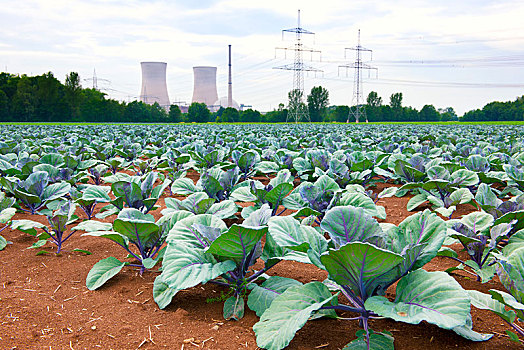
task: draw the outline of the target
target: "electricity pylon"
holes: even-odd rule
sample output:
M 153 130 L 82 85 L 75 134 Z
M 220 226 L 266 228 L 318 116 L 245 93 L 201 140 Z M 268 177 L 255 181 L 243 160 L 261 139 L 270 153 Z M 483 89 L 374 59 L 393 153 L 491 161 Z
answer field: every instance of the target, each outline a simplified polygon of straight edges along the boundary
M 321 71 L 311 66 L 305 65 L 303 61 L 303 52 L 317 53 L 321 54 L 319 50 L 315 50 L 304 46 L 302 42 L 302 34 L 314 34 L 314 33 L 305 29 L 300 26 L 300 10 L 298 10 L 298 23 L 296 28 L 282 30 L 282 38 L 286 32 L 291 33 L 295 33 L 295 43 L 293 46 L 286 48 L 276 48 L 276 50 L 295 51 L 294 63 L 273 68 L 276 69 L 290 70 L 294 71 L 293 80 L 293 90 L 290 96 L 290 104 L 286 121 L 293 120 L 296 124 L 300 121 L 310 121 L 309 114 L 304 101 L 304 71 L 320 72 Z
M 358 42 L 356 47 L 349 48 L 345 48 L 345 50 L 352 50 L 356 51 L 356 59 L 354 63 L 346 65 L 339 66 L 339 68 L 355 68 L 354 81 L 354 85 L 352 101 L 352 107 L 349 112 L 348 115 L 347 123 L 349 123 L 351 118 L 355 118 L 356 123 L 358 123 L 362 117 L 368 122 L 363 95 L 362 72 L 363 69 L 370 70 L 376 70 L 378 75 L 378 69 L 362 62 L 362 52 L 370 52 L 371 58 L 372 61 L 372 50 L 365 48 L 360 45 L 360 28 L 358 31 Z M 344 51 L 344 55 L 346 55 L 346 51 Z

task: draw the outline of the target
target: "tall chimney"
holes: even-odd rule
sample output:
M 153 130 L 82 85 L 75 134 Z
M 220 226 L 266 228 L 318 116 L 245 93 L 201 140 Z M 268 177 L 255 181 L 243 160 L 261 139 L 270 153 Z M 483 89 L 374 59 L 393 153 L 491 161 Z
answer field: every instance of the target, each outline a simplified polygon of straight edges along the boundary
M 227 45 L 229 46 L 229 62 L 228 66 L 229 70 L 228 87 L 228 102 L 227 107 L 233 107 L 232 88 L 232 73 L 231 54 L 231 45 Z

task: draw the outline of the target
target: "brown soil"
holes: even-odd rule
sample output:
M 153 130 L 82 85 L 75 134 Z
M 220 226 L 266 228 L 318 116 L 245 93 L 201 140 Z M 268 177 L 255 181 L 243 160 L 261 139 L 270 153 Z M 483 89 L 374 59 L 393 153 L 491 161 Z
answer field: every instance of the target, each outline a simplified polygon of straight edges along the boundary
M 25 249 L 35 242 L 35 238 L 17 231 L 7 229 L 1 234 L 13 243 L 0 252 L 0 349 L 191 349 L 201 348 L 218 349 L 257 349 L 252 326 L 258 319 L 254 313 L 246 308 L 245 317 L 240 321 L 224 321 L 222 315 L 223 301 L 209 302 L 205 300 L 218 298 L 224 290 L 216 285 L 208 284 L 180 292 L 165 310 L 160 310 L 152 299 L 152 285 L 159 272 L 147 272 L 141 277 L 135 269 L 127 267 L 97 291 L 89 291 L 85 286 L 85 279 L 89 270 L 98 260 L 111 256 L 121 259 L 127 258 L 125 252 L 114 243 L 104 239 L 74 234 L 64 247 L 65 251 L 60 257 L 53 254 L 35 256 L 36 251 Z M 483 343 L 470 342 L 453 333 L 429 324 L 409 325 L 388 320 L 371 321 L 371 328 L 377 331 L 388 330 L 395 336 L 395 349 L 515 349 L 520 348 L 504 334 L 507 327 L 501 319 L 486 311 L 473 308 L 472 312 L 475 331 L 495 334 L 491 340 Z M 290 344 L 288 349 L 340 349 L 352 339 L 360 328 L 355 321 L 321 319 L 307 323 Z M 326 279 L 326 272 L 313 266 L 292 262 L 282 262 L 271 270 L 269 274 L 294 278 L 302 282 Z M 411 214 L 405 210 L 408 197 L 381 199 L 377 204 L 385 206 L 388 216 L 385 221 L 397 224 Z M 463 271 L 452 275 L 465 288 L 486 292 L 490 289 L 504 289 L 497 280 L 482 284 Z M 442 270 L 457 264 L 450 259 L 436 258 L 424 267 L 429 271 Z M 17 213 L 14 219 L 26 218 L 45 222 L 45 217 Z M 89 250 L 93 255 L 71 252 L 75 248 Z M 471 208 L 459 208 L 459 215 L 467 213 Z M 161 208 L 151 213 L 158 219 Z M 394 289 L 388 291 L 388 297 L 394 297 Z M 53 250 L 49 243 L 44 249 Z M 195 181 L 198 175 L 190 174 Z M 159 204 L 165 207 L 162 199 Z M 385 186 L 379 185 L 379 191 Z M 104 221 L 112 221 L 111 217 Z

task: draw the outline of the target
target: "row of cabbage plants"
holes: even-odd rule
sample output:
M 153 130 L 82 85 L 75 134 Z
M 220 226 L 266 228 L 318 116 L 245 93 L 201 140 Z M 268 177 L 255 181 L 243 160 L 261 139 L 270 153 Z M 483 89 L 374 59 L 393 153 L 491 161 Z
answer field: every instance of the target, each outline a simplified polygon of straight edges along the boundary
M 508 334 L 515 340 L 524 335 L 518 320 L 523 320 L 524 230 L 524 146 L 521 129 L 510 127 L 459 126 L 456 130 L 441 126 L 398 126 L 388 129 L 383 126 L 269 125 L 261 126 L 186 126 L 42 127 L 38 129 L 3 126 L 6 135 L 0 144 L 1 223 L 39 238 L 32 247 L 37 249 L 54 242 L 59 254 L 63 244 L 77 231 L 111 240 L 129 253 L 130 262 L 108 257 L 96 264 L 86 277 L 88 289 L 97 289 L 126 266 L 138 268 L 140 272 L 160 266 L 162 273 L 155 279 L 154 298 L 161 309 L 167 307 L 179 291 L 204 283 L 215 283 L 225 288 L 224 318 L 241 319 L 246 305 L 261 318 L 254 328 L 259 347 L 278 350 L 288 345 L 294 335 L 308 320 L 323 317 L 337 317 L 336 310 L 353 313 L 363 329 L 347 348 L 393 348 L 393 337 L 385 330 L 370 330 L 368 321 L 379 316 L 414 324 L 425 320 L 475 341 L 487 340 L 492 335 L 473 332 L 470 307 L 490 309 L 509 324 Z M 447 272 L 426 272 L 421 268 L 438 254 L 461 262 L 456 268 L 472 271 L 482 283 L 497 275 L 507 291 L 492 290 L 490 295 L 464 290 Z M 266 272 L 284 259 L 315 265 L 329 273 L 327 281 L 303 283 L 281 276 L 269 276 Z M 419 211 L 397 226 L 383 223 L 388 209 L 376 204 L 380 198 L 409 195 L 408 211 L 430 206 L 430 210 Z M 49 226 L 32 220 L 14 220 L 16 211 L 47 216 Z M 461 218 L 447 220 L 461 204 L 476 211 Z M 471 259 L 463 261 L 449 245 L 460 242 Z M 397 282 L 395 301 L 384 298 L 386 289 Z M 157 221 L 150 213 L 157 210 L 163 194 L 165 205 Z M 372 190 L 380 182 L 387 183 L 383 191 Z M 0 236 L 0 250 L 9 243 Z

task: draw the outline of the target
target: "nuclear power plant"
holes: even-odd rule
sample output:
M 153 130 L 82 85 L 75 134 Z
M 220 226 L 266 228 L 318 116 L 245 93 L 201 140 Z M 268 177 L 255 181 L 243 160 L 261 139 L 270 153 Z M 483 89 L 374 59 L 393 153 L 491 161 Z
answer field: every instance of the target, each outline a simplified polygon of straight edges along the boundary
M 232 70 L 231 45 L 229 45 L 228 80 L 227 95 L 218 99 L 217 86 L 217 67 L 211 66 L 197 66 L 193 67 L 194 82 L 193 91 L 192 102 L 204 103 L 212 112 L 216 111 L 221 107 L 225 108 L 230 107 L 240 110 L 243 105 L 239 105 L 232 97 Z M 163 62 L 141 62 L 142 74 L 142 86 L 140 96 L 140 101 L 151 105 L 157 102 L 163 107 L 168 109 L 170 105 L 167 89 L 166 76 L 167 63 Z M 183 106 L 179 106 L 183 111 L 187 109 L 187 105 Z
M 166 77 L 166 73 L 167 63 L 163 62 L 141 62 L 142 76 L 142 84 L 140 96 L 140 101 L 151 105 L 156 102 L 161 106 L 165 108 L 169 108 L 170 104 L 167 90 Z

